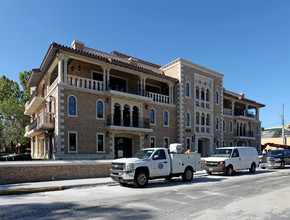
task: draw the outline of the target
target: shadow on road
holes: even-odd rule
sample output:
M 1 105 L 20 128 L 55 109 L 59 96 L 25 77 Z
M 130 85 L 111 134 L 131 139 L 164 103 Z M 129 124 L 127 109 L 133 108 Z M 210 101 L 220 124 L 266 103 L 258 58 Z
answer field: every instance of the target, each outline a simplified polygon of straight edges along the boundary
M 114 220 L 121 219 L 149 219 L 153 217 L 149 210 L 137 208 L 130 208 L 118 207 L 118 205 L 109 205 L 79 204 L 61 202 L 59 203 L 37 203 L 10 205 L 5 205 L 1 206 L 0 215 L 0 219 L 10 220 L 15 219 L 24 219 L 28 220 L 43 219 L 55 220 L 62 219 L 110 219 Z

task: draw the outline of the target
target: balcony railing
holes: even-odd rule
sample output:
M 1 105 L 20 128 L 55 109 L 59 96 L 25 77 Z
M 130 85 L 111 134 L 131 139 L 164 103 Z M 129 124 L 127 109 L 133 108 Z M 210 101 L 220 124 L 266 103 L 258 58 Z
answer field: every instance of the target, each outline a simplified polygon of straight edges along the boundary
M 41 129 L 46 129 L 53 128 L 54 126 L 54 114 L 52 113 L 44 112 L 40 114 L 39 114 L 37 118 L 29 125 L 29 131 L 33 130 L 34 129 L 38 130 Z
M 122 117 L 121 115 L 111 114 L 109 115 L 107 115 L 107 126 L 120 126 L 127 127 L 144 128 L 150 128 L 149 119 L 150 118 L 134 117 Z
M 223 111 L 224 116 L 225 115 L 229 115 L 232 116 L 233 115 L 232 112 L 233 112 L 232 109 L 228 109 L 224 108 Z
M 203 100 L 196 100 L 196 107 L 204 108 L 209 109 L 210 109 L 210 102 Z
M 103 83 L 102 81 L 99 81 L 86 78 L 70 75 L 68 75 L 67 78 L 67 83 L 72 86 L 74 86 L 80 88 L 89 89 L 91 90 L 102 91 L 104 90 Z
M 235 130 L 235 136 L 238 137 L 254 137 L 253 132 L 254 131 L 241 131 Z
M 107 82 L 107 86 L 105 87 L 103 82 L 86 78 L 71 75 L 67 75 L 67 83 L 72 86 L 76 87 L 81 88 L 98 91 L 103 91 L 107 89 L 109 90 L 138 95 L 150 98 L 154 101 L 157 102 L 170 104 L 170 99 L 168 95 L 161 94 L 152 92 L 146 91 L 143 89 L 139 89 L 139 85 L 127 83 L 126 86 L 119 85 L 115 83 L 111 82 Z
M 249 112 L 237 109 L 235 111 L 235 116 L 240 116 L 252 118 L 255 118 L 255 114 L 251 112 L 247 111 Z

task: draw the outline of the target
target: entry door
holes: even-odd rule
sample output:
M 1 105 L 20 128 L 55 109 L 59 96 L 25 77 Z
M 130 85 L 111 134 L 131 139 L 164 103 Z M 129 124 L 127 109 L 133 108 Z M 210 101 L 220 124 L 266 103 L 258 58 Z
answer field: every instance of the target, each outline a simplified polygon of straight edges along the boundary
M 116 137 L 115 140 L 115 159 L 118 158 L 128 157 L 132 157 L 132 139 L 128 138 L 120 137 Z

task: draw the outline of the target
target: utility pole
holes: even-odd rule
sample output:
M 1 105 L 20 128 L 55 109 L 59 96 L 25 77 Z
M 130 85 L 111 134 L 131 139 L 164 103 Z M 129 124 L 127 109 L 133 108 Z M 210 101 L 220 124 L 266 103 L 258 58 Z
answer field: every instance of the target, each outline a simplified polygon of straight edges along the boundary
M 282 118 L 281 116 L 282 122 L 282 140 L 283 142 L 282 141 L 283 145 L 285 145 L 285 141 L 284 126 L 284 103 L 282 103 Z

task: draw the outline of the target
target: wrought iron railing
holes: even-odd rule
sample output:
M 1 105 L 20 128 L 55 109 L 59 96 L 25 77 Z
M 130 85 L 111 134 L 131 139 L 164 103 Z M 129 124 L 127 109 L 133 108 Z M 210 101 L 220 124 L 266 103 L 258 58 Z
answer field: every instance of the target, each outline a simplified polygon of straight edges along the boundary
M 121 126 L 128 127 L 145 128 L 150 128 L 149 118 L 137 117 L 128 117 L 120 115 L 114 114 L 109 114 L 111 115 L 107 115 L 107 126 Z

